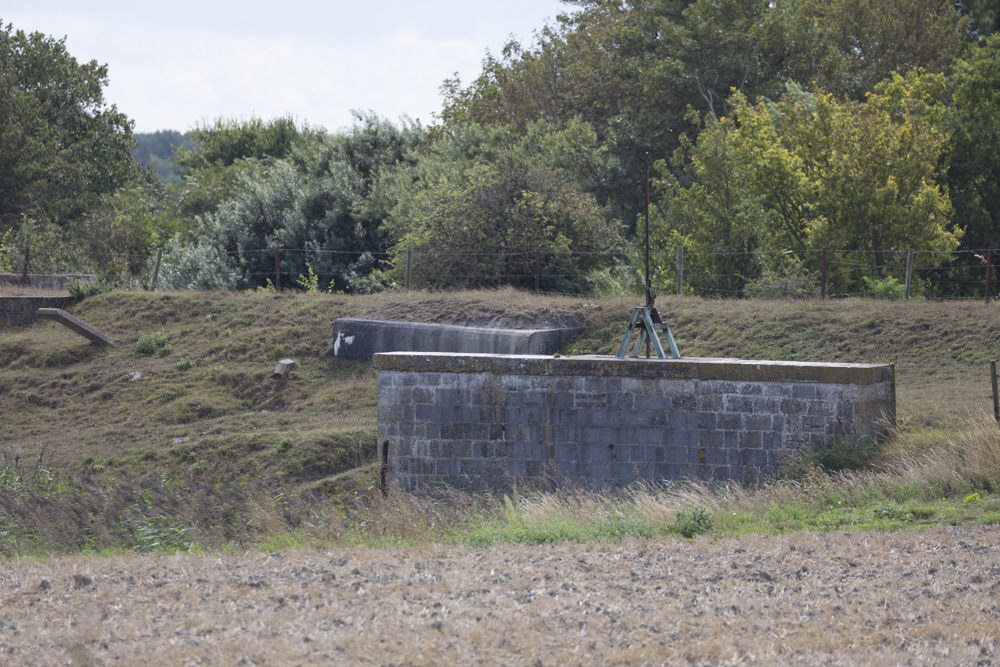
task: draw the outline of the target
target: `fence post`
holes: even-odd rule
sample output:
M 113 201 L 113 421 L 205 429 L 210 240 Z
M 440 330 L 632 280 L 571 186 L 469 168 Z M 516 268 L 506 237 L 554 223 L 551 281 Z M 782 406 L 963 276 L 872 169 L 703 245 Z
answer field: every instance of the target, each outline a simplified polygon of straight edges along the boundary
M 162 248 L 158 248 L 154 266 L 154 269 L 149 290 L 155 292 L 158 278 L 158 274 L 160 267 L 162 255 Z
M 993 399 L 994 413 L 995 421 L 1000 422 L 1000 393 L 998 393 L 997 362 L 996 358 L 990 361 L 991 375 L 991 379 Z
M 683 246 L 678 246 L 677 253 L 677 292 L 678 296 L 683 296 Z
M 994 252 L 991 247 L 987 253 L 986 270 L 985 302 L 990 303 L 991 289 L 992 269 Z
M 411 279 L 412 257 L 412 246 L 407 246 L 406 255 L 405 276 L 405 280 L 404 285 L 407 290 L 411 288 Z
M 275 288 L 278 292 L 281 290 L 280 275 L 280 249 L 275 246 L 274 253 L 275 277 Z
M 540 293 L 540 250 L 536 248 L 535 255 L 535 293 L 538 294 Z
M 26 244 L 25 248 L 25 252 L 23 265 L 22 282 L 23 286 L 27 286 L 28 282 L 28 278 L 30 258 L 30 244 Z
M 910 296 L 912 271 L 913 265 L 914 252 L 912 249 L 907 252 L 905 275 L 905 287 L 904 300 L 908 301 Z
M 827 275 L 827 249 L 823 247 L 821 255 L 821 290 L 820 299 L 826 299 Z

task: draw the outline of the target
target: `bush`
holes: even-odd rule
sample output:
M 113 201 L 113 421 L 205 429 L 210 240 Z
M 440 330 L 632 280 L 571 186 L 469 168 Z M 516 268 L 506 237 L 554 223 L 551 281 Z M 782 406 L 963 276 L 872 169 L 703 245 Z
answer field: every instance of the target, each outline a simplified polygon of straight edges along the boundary
M 92 282 L 86 281 L 72 280 L 67 283 L 67 289 L 75 303 L 80 303 L 86 298 L 99 295 L 110 291 L 111 287 L 108 283 L 101 281 Z
M 697 508 L 690 513 L 684 512 L 677 512 L 675 521 L 670 530 L 686 538 L 691 539 L 696 535 L 708 533 L 713 529 L 713 521 L 711 515 L 703 508 Z
M 862 279 L 865 285 L 867 291 L 872 297 L 883 299 L 902 300 L 905 296 L 905 285 L 900 283 L 897 279 L 890 276 L 883 279 L 874 279 L 864 276 Z
M 136 354 L 142 356 L 150 356 L 156 354 L 164 355 L 169 353 L 171 349 L 169 342 L 169 334 L 161 333 L 145 334 L 141 335 L 136 345 Z

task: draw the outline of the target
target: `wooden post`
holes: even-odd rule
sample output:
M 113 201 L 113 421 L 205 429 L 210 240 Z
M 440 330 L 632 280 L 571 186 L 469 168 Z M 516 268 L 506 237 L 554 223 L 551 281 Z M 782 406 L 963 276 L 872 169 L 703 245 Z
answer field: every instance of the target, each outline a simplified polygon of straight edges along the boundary
M 406 289 L 410 289 L 411 285 L 411 278 L 412 256 L 412 246 L 407 246 L 406 255 L 405 276 L 405 280 L 404 285 Z
M 154 269 L 151 281 L 149 291 L 155 291 L 157 283 L 158 278 L 158 274 L 160 267 L 162 255 L 162 248 L 158 248 L 154 266 Z
M 540 293 L 540 250 L 536 248 L 535 257 L 535 293 L 538 294 Z
M 913 266 L 914 250 L 908 250 L 907 254 L 905 274 L 905 287 L 904 300 L 908 301 L 910 296 L 912 271 Z
M 677 292 L 678 296 L 683 296 L 683 246 L 678 246 L 677 253 Z
M 994 358 L 990 363 L 994 413 L 995 421 L 1000 424 L 1000 393 L 998 393 L 997 362 Z
M 275 281 L 275 288 L 278 292 L 281 290 L 280 275 L 280 250 L 277 246 L 274 250 Z
M 826 299 L 827 274 L 827 249 L 823 247 L 821 257 L 821 299 Z
M 987 255 L 986 279 L 985 294 L 985 302 L 989 304 L 991 295 L 991 289 L 992 269 L 994 252 L 992 248 L 990 248 Z
M 896 374 L 896 367 L 895 363 L 890 363 L 889 367 L 890 379 L 890 398 L 891 424 L 894 428 L 897 423 L 897 397 Z
M 25 252 L 23 265 L 22 282 L 23 286 L 27 286 L 28 282 L 28 278 L 30 258 L 30 244 L 26 244 L 25 248 Z

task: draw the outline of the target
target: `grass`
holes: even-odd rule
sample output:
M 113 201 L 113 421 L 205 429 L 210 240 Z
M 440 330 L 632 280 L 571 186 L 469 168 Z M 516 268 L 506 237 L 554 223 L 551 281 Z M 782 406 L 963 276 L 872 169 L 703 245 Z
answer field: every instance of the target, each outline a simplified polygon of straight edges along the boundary
M 472 544 L 614 541 L 629 537 L 725 535 L 811 530 L 920 528 L 931 524 L 1000 523 L 1000 431 L 981 415 L 990 407 L 987 361 L 997 353 L 1000 310 L 977 303 L 834 301 L 731 301 L 685 298 L 661 298 L 659 306 L 686 356 L 897 362 L 900 426 L 892 439 L 878 448 L 843 445 L 821 453 L 806 453 L 788 466 L 785 476 L 757 489 L 677 483 L 600 493 L 568 488 L 557 494 L 516 494 L 510 498 L 452 492 L 433 498 L 375 494 L 376 378 L 369 364 L 332 358 L 331 324 L 337 317 L 366 315 L 421 321 L 518 326 L 533 322 L 584 327 L 580 336 L 563 347 L 562 354 L 609 353 L 617 349 L 632 299 L 541 297 L 509 290 L 490 292 L 383 294 L 365 297 L 276 293 L 110 293 L 91 296 L 72 310 L 79 317 L 125 343 L 119 349 L 96 348 L 52 323 L 0 333 L 0 534 L 0 553 L 10 556 L 55 553 L 171 552 L 307 545 L 409 545 L 438 542 Z M 296 368 L 280 384 L 269 377 L 278 359 L 295 358 Z

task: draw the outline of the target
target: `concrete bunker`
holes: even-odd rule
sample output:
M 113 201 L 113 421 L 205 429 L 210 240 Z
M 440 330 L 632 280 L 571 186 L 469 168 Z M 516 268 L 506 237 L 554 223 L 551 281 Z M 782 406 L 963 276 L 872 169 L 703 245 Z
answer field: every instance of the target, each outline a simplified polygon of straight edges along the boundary
M 374 355 L 378 377 L 378 432 L 386 479 L 412 491 L 424 486 L 444 485 L 475 490 L 508 488 L 514 484 L 548 486 L 566 481 L 597 487 L 616 487 L 639 480 L 656 481 L 684 478 L 757 482 L 776 469 L 785 453 L 828 444 L 837 438 L 880 438 L 894 422 L 895 410 L 891 368 L 887 365 L 789 362 L 701 358 L 663 359 L 401 352 Z

